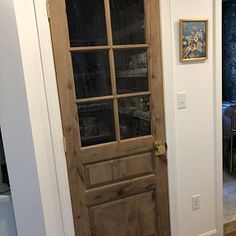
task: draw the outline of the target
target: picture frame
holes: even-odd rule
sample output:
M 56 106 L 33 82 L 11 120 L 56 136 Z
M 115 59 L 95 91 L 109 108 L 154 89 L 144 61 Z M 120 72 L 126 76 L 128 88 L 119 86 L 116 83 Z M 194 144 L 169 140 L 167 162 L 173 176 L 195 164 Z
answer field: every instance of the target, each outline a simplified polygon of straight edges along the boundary
M 202 61 L 206 61 L 208 58 L 208 19 L 180 19 L 180 60 L 181 62 Z

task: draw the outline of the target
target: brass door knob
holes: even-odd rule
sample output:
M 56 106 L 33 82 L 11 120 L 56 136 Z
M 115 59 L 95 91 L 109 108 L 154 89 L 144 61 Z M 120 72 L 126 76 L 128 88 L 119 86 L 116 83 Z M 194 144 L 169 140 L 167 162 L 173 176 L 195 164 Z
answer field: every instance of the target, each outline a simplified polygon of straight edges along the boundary
M 166 154 L 166 149 L 165 145 L 162 144 L 164 143 L 160 140 L 161 141 L 157 141 L 154 143 L 155 151 L 155 156 L 161 156 Z

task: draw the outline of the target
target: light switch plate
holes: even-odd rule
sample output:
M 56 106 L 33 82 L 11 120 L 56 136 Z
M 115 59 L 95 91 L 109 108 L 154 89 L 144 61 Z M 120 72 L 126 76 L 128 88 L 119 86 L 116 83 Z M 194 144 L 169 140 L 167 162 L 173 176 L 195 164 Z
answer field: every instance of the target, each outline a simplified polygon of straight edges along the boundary
M 178 109 L 185 109 L 187 108 L 186 99 L 186 92 L 178 92 L 177 97 L 177 105 Z
M 193 195 L 192 198 L 192 210 L 195 211 L 200 209 L 200 194 L 196 195 Z

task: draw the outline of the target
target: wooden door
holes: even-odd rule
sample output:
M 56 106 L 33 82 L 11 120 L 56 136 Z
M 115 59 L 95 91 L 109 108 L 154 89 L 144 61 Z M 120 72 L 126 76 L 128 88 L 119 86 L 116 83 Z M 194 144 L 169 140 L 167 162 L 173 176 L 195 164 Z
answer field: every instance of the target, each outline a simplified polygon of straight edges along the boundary
M 170 236 L 168 201 L 167 166 L 165 149 L 163 145 L 165 141 L 161 54 L 159 0 L 50 0 L 50 21 L 61 110 L 64 134 L 67 148 L 66 153 L 75 227 L 77 236 Z

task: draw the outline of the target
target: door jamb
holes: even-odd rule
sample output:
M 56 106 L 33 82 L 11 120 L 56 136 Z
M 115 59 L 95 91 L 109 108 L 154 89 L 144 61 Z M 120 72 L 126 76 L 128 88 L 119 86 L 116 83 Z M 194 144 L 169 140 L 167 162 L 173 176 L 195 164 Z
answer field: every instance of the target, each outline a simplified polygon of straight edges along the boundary
M 168 175 L 169 197 L 170 220 L 171 230 L 171 236 L 177 236 L 178 232 L 178 223 L 177 219 L 178 207 L 177 201 L 178 197 L 178 193 L 176 163 L 176 154 L 175 115 L 175 107 L 174 100 L 175 102 L 174 91 L 173 70 L 172 57 L 173 59 L 172 48 L 173 42 L 172 36 L 171 13 L 171 0 L 160 0 L 161 27 L 161 35 L 162 53 L 163 79 L 164 99 L 165 121 L 166 139 L 168 146 L 168 152 L 167 156 L 168 160 Z
M 38 0 L 34 0 L 35 16 L 36 23 L 38 31 L 39 48 L 40 48 L 42 68 L 43 70 L 45 87 L 46 91 L 46 98 L 48 105 L 48 113 L 50 124 L 51 134 L 52 138 L 55 161 L 55 166 L 57 178 L 58 190 L 59 190 L 58 195 L 59 195 L 62 213 L 62 217 L 64 226 L 64 236 L 68 235 L 73 236 L 75 235 L 74 223 L 73 219 L 70 193 L 66 160 L 64 146 L 64 141 L 61 118 L 60 110 L 58 93 L 56 81 L 56 76 L 53 55 L 51 36 L 50 28 L 48 20 L 47 4 L 45 4 L 45 1 Z
M 213 17 L 214 21 L 213 30 L 214 31 L 213 38 L 214 46 L 213 44 L 214 72 L 214 102 L 215 132 L 215 162 L 216 196 L 216 224 L 218 235 L 223 235 L 223 174 L 222 151 L 222 0 L 213 0 Z

